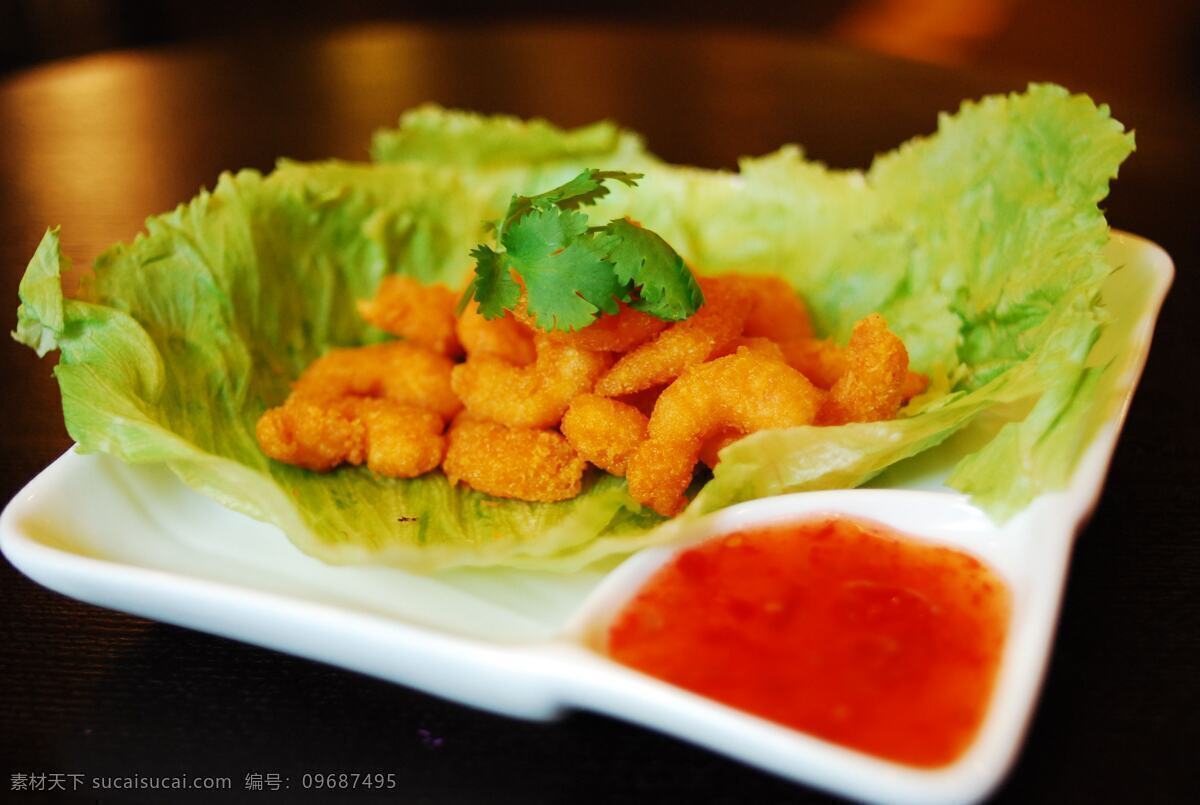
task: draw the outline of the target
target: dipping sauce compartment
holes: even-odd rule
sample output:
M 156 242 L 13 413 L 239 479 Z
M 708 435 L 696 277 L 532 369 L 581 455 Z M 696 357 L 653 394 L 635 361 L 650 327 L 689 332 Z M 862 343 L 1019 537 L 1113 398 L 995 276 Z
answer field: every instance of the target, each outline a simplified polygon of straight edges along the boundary
M 849 747 L 914 766 L 937 767 L 954 762 L 971 745 L 987 712 L 1008 629 L 1011 596 L 1005 583 L 978 559 L 952 548 L 927 544 L 884 526 L 852 517 L 824 515 L 722 535 L 680 552 L 648 579 L 610 623 L 605 648 L 612 659 L 671 683 L 773 721 Z

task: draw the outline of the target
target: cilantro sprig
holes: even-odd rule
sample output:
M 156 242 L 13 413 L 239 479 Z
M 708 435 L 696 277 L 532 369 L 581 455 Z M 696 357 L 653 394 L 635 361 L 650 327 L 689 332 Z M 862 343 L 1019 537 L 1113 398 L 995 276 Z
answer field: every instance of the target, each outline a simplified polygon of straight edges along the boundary
M 626 219 L 616 219 L 603 226 L 593 226 L 580 208 L 591 205 L 611 192 L 604 182 L 614 180 L 635 188 L 642 174 L 588 169 L 561 186 L 533 196 L 513 196 L 504 217 L 495 227 L 500 252 L 483 243 L 470 252 L 476 261 L 474 278 L 463 298 L 463 306 L 474 297 L 483 316 L 492 320 L 518 305 L 524 284 L 527 310 L 537 327 L 544 330 L 577 330 L 592 324 L 601 313 L 617 313 L 618 301 L 664 320 L 677 321 L 689 317 L 703 304 L 702 291 L 681 257 L 659 235 Z

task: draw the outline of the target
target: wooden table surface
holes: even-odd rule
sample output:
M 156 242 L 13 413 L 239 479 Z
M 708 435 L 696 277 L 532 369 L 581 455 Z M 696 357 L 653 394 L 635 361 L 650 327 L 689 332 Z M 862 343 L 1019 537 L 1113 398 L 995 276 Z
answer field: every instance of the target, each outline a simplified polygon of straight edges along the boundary
M 143 219 L 190 197 L 226 168 L 269 168 L 276 158 L 364 158 L 370 132 L 420 101 L 549 118 L 566 126 L 608 116 L 645 134 L 652 149 L 669 160 L 718 167 L 793 140 L 831 166 L 865 166 L 873 154 L 935 127 L 935 113 L 986 91 L 1021 89 L 1031 76 L 974 76 L 794 40 L 732 35 L 591 29 L 428 29 L 374 27 L 266 42 L 228 42 L 182 49 L 100 55 L 39 68 L 0 81 L 0 282 L 13 324 L 18 280 L 46 225 L 61 224 L 64 248 L 80 265 L 137 232 Z M 395 773 L 404 802 L 533 802 L 574 800 L 577 790 L 606 801 L 812 802 L 827 797 L 650 731 L 591 714 L 573 714 L 556 723 L 524 723 L 471 710 L 343 670 L 81 604 L 36 586 L 4 562 L 0 575 L 0 800 L 19 802 L 43 797 L 9 791 L 13 773 L 226 775 L 234 779 L 234 793 L 210 797 L 218 802 L 284 797 L 242 789 L 245 775 L 367 770 Z M 1193 269 L 1200 252 L 1195 120 L 1187 110 L 1137 106 L 1137 98 L 1103 98 L 1138 134 L 1138 148 L 1106 203 L 1112 225 L 1156 239 L 1174 255 L 1179 271 L 1101 503 L 1077 545 L 1049 674 L 1026 745 L 997 800 L 1019 802 L 1177 801 L 1196 793 L 1200 700 L 1200 529 L 1197 513 L 1197 345 L 1192 317 L 1200 303 Z M 0 349 L 0 497 L 6 500 L 69 445 L 49 362 L 12 343 Z

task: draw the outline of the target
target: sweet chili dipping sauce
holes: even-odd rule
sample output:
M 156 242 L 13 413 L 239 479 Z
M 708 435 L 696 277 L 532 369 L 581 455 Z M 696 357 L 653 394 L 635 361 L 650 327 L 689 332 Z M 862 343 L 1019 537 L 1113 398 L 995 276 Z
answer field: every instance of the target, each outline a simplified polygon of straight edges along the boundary
M 953 762 L 969 746 L 985 715 L 1004 642 L 1009 609 L 1008 588 L 985 565 L 961 552 L 914 542 L 881 526 L 841 517 L 735 533 L 685 551 L 656 574 L 614 620 L 607 639 L 613 659 L 669 682 L 771 720 L 859 750 L 915 766 L 934 767 Z

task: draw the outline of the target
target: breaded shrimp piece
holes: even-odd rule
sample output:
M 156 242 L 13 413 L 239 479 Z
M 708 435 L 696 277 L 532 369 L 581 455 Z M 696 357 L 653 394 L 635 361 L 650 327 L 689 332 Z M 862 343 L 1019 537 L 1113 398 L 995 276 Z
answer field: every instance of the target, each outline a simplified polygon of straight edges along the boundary
M 560 344 L 539 333 L 535 337 L 537 357 L 533 365 L 519 366 L 490 356 L 474 357 L 454 368 L 451 377 L 452 388 L 472 416 L 513 427 L 536 428 L 552 427 L 560 421 L 570 402 L 577 395 L 591 390 L 597 379 L 609 365 L 610 360 L 605 353 L 591 352 Z
M 906 373 L 904 380 L 901 387 L 901 393 L 902 403 L 906 403 L 913 398 L 925 392 L 929 385 L 929 377 L 923 374 L 912 371 L 910 368 Z
M 370 346 L 332 350 L 312 363 L 293 385 L 295 395 L 315 399 L 327 399 L 347 396 L 384 398 L 432 411 L 445 419 L 451 418 L 463 406 L 451 388 L 451 373 L 454 363 L 445 356 L 407 342 L 395 341 Z
M 573 498 L 580 493 L 586 463 L 560 433 L 554 430 L 511 428 L 497 423 L 479 420 L 467 415 L 460 415 L 451 426 L 448 436 L 448 446 L 442 468 L 453 485 L 461 481 L 474 489 L 492 496 L 539 502 L 551 502 Z
M 723 429 L 711 435 L 703 442 L 699 455 L 700 462 L 711 468 L 715 468 L 719 462 L 719 454 L 721 450 L 747 435 L 739 430 L 733 429 Z
M 256 423 L 256 437 L 262 451 L 269 457 L 281 462 L 316 471 L 327 471 L 342 463 L 361 464 L 365 458 L 366 426 L 357 417 L 326 403 L 292 396 L 284 405 L 267 410 Z
M 402 275 L 390 275 L 382 280 L 373 299 L 359 301 L 357 306 L 360 314 L 367 322 L 385 331 L 442 354 L 454 356 L 462 353 L 457 335 L 455 310 L 457 302 L 456 294 L 446 286 L 438 284 L 424 284 L 413 278 Z
M 854 422 L 869 422 L 892 419 L 902 406 L 908 361 L 907 351 L 902 341 L 888 329 L 885 321 L 880 314 L 874 313 L 856 323 L 845 352 L 846 370 L 833 385 L 818 418 L 819 423 L 833 425 Z
M 457 336 L 468 357 L 490 356 L 500 358 L 519 366 L 532 364 L 536 357 L 532 330 L 513 317 L 511 313 L 506 313 L 503 317 L 489 320 L 479 314 L 477 304 L 472 300 L 457 320 Z
M 751 337 L 743 335 L 733 340 L 725 347 L 710 357 L 713 359 L 736 353 L 740 349 L 745 348 L 752 352 L 786 363 L 787 361 L 783 351 L 778 343 L 766 337 Z
M 618 398 L 613 398 L 632 406 L 649 418 L 657 401 L 662 392 L 666 387 L 666 385 L 658 385 Z
M 583 459 L 614 475 L 624 476 L 629 458 L 637 447 L 646 437 L 648 418 L 634 406 L 619 401 L 590 394 L 582 394 L 573 399 L 561 422 L 562 433 Z
M 662 515 L 673 516 L 686 505 L 684 494 L 705 441 L 715 434 L 749 434 L 763 429 L 792 427 L 812 423 L 825 395 L 798 372 L 786 364 L 743 348 L 733 355 L 690 367 L 661 394 L 648 425 L 648 436 L 628 462 L 627 478 L 632 497 Z
M 626 395 L 674 380 L 689 366 L 703 362 L 723 348 L 740 334 L 749 311 L 750 295 L 740 284 L 720 278 L 699 279 L 706 301 L 694 315 L 665 329 L 653 340 L 624 355 L 596 385 L 596 393 L 609 397 Z
M 789 364 L 807 376 L 817 387 L 829 390 L 848 369 L 846 348 L 838 346 L 830 339 L 804 339 L 795 341 L 787 341 L 779 344 L 786 360 Z M 923 392 L 928 385 L 928 376 L 907 369 L 902 387 L 902 400 L 905 402 Z
M 378 474 L 390 477 L 412 478 L 433 470 L 442 462 L 446 448 L 446 441 L 443 435 L 444 422 L 437 413 L 383 399 L 360 399 L 357 403 L 359 417 L 365 423 L 367 438 L 366 462 L 369 469 Z
M 844 349 L 829 339 L 802 339 L 780 342 L 779 345 L 787 363 L 805 375 L 814 385 L 826 390 L 832 387 L 839 377 L 845 373 L 847 366 Z
M 603 314 L 593 323 L 579 330 L 570 332 L 553 331 L 547 334 L 553 341 L 589 351 L 626 352 L 648 341 L 667 327 L 669 322 L 629 307 L 621 302 L 619 311 L 616 315 Z
M 384 399 L 347 397 L 319 400 L 292 395 L 283 405 L 266 411 L 256 425 L 256 435 L 261 448 L 271 458 L 311 470 L 326 471 L 342 463 L 360 465 L 365 461 L 372 472 L 393 477 L 415 477 L 436 468 L 444 455 L 443 421 L 436 413 Z
M 813 337 L 813 330 L 806 305 L 790 284 L 780 277 L 769 275 L 727 275 L 722 277 L 741 284 L 752 296 L 751 308 L 745 324 L 744 334 L 748 336 L 760 336 L 779 342 Z

